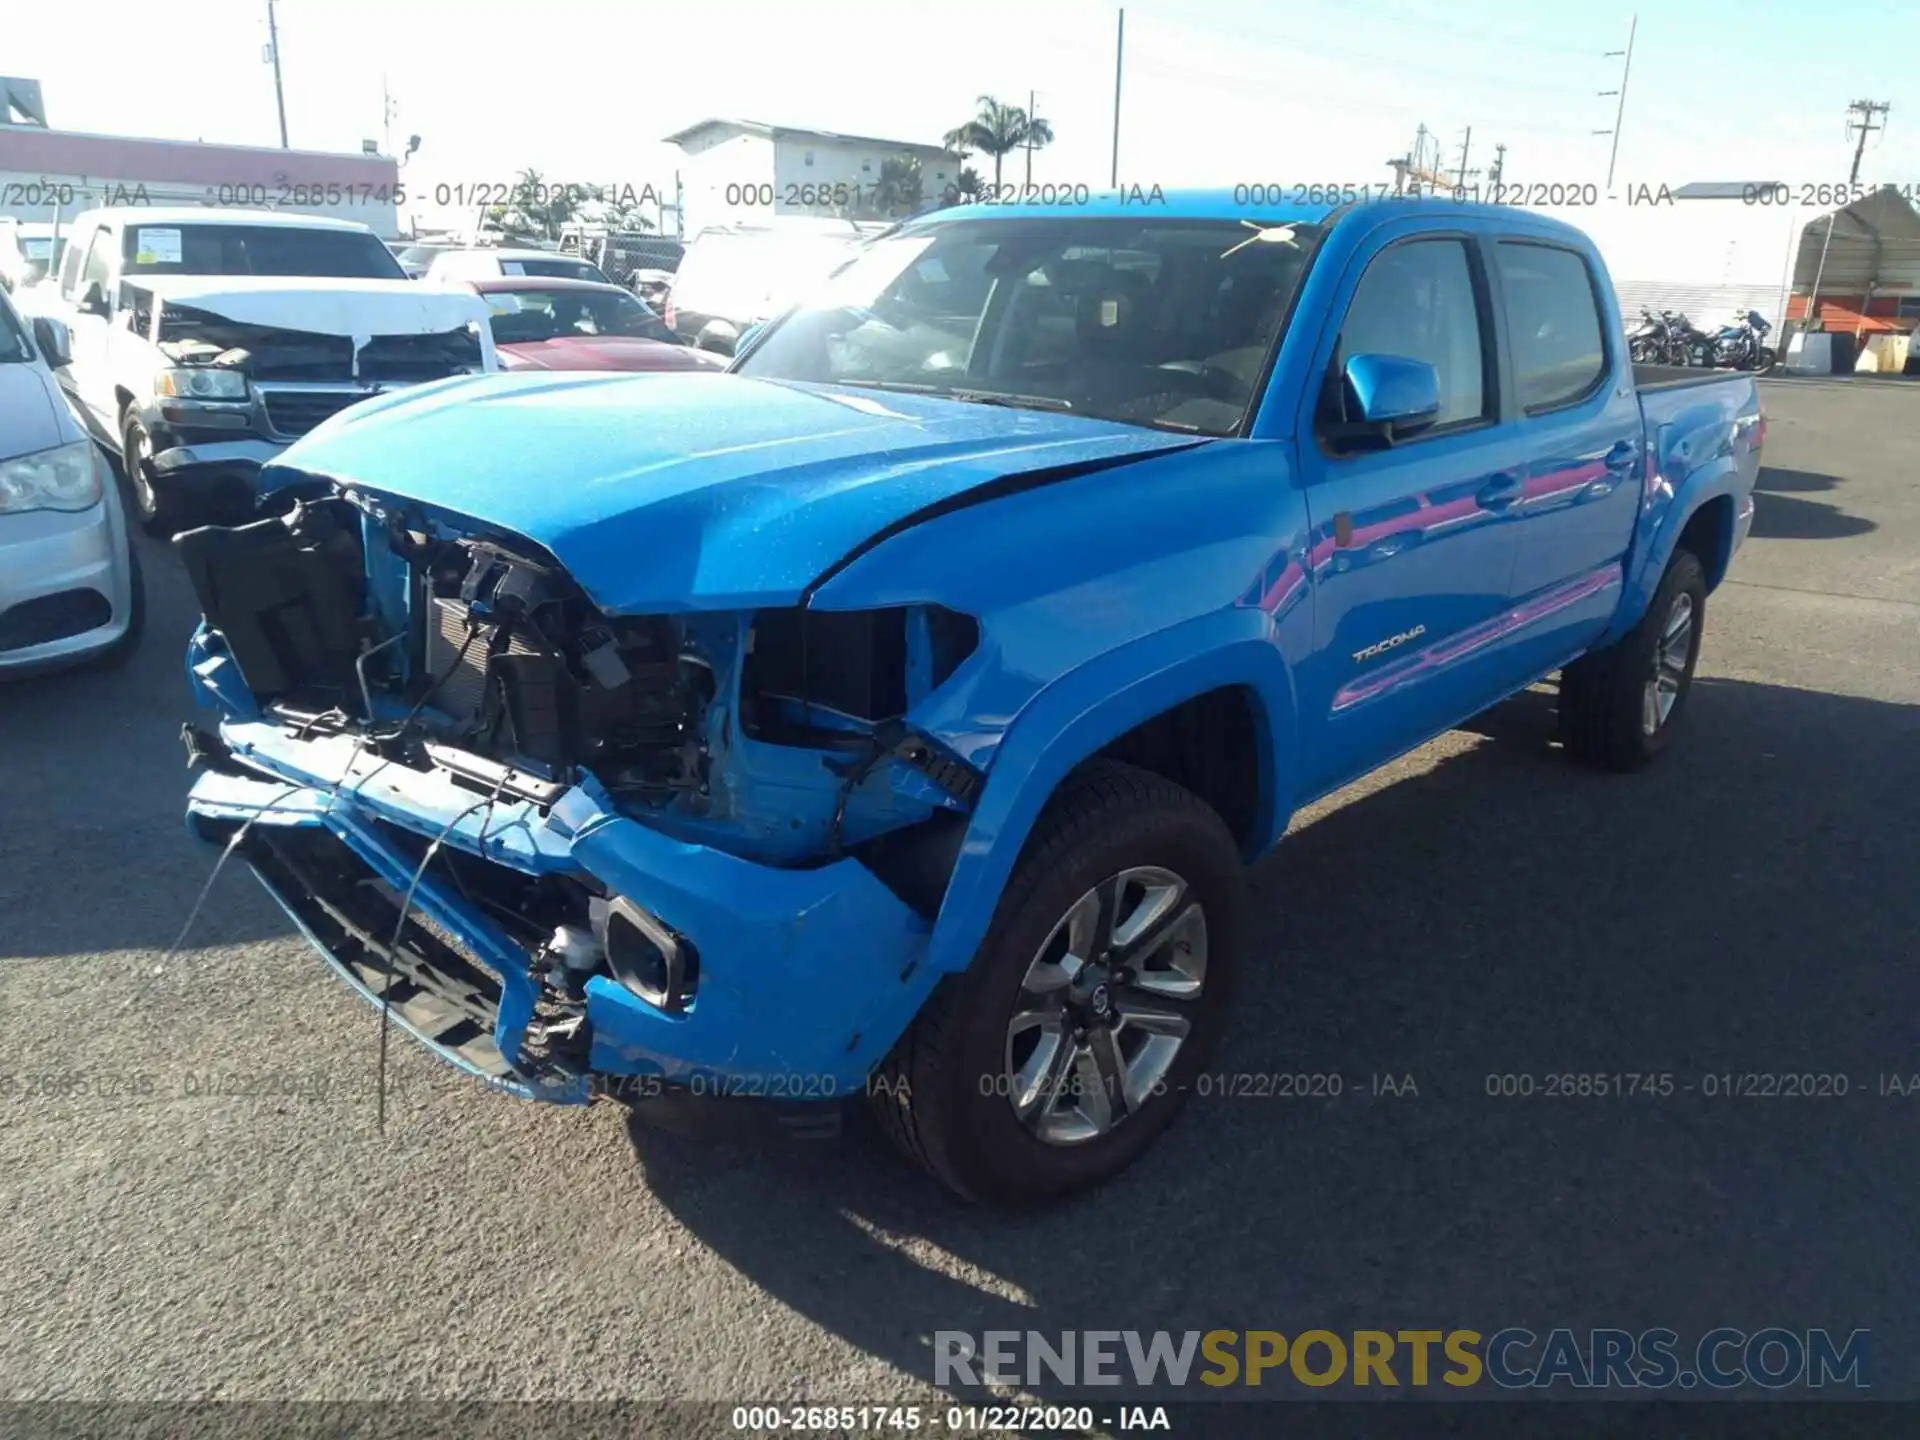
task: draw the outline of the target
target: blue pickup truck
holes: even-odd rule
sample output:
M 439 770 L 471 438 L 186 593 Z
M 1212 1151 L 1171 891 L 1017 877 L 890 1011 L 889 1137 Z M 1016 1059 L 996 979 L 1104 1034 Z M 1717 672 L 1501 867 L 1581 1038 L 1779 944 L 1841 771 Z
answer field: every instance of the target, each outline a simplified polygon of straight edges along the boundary
M 1670 744 L 1685 712 L 1707 600 L 1749 530 L 1764 421 L 1750 376 L 1634 368 L 1602 261 L 1576 229 L 1523 211 L 1426 200 L 1262 210 L 1203 193 L 1062 208 L 959 207 L 905 223 L 869 244 L 805 303 L 750 336 L 726 374 L 500 375 L 442 381 L 362 403 L 320 427 L 265 471 L 277 513 L 177 539 L 204 612 L 187 668 L 218 729 L 190 726 L 193 831 L 239 855 L 346 981 L 416 1039 L 505 1092 L 563 1102 L 655 1090 L 803 1103 L 863 1096 L 905 1152 L 961 1196 L 1008 1205 L 1091 1185 L 1129 1165 L 1173 1119 L 1229 1021 L 1246 947 L 1244 866 L 1278 843 L 1296 809 L 1556 671 L 1565 752 L 1614 771 L 1642 767 Z

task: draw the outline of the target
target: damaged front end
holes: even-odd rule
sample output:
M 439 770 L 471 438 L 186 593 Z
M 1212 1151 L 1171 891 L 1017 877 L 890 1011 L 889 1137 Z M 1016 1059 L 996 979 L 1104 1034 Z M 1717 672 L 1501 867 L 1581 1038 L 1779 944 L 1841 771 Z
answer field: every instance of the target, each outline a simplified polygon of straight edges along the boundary
M 972 619 L 928 604 L 841 613 L 794 607 L 633 615 L 601 611 L 552 555 L 523 537 L 348 484 L 295 486 L 287 513 L 241 526 L 194 529 L 176 541 L 206 617 L 189 650 L 195 694 L 223 716 L 217 734 L 189 734 L 203 772 L 189 800 L 190 827 L 237 850 L 343 978 L 445 1058 L 513 1093 L 554 1100 L 586 1100 L 601 1077 L 648 1076 L 798 1101 L 853 1093 L 909 1022 L 936 978 L 920 960 L 983 776 L 912 722 L 916 708 L 964 667 L 980 642 Z

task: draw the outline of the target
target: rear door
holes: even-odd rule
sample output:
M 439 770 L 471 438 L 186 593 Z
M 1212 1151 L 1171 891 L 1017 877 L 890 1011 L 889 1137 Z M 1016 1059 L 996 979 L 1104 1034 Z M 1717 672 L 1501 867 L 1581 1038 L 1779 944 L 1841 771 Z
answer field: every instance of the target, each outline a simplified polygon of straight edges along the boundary
M 1502 416 L 1497 330 L 1480 231 L 1472 221 L 1435 233 L 1431 222 L 1410 218 L 1386 223 L 1357 251 L 1333 300 L 1339 328 L 1322 340 L 1312 372 L 1330 382 L 1309 387 L 1297 429 L 1311 526 L 1308 567 L 1314 589 L 1315 644 L 1300 673 L 1307 792 L 1322 793 L 1478 710 L 1520 681 L 1503 626 L 1516 552 L 1509 510 L 1523 490 L 1526 451 Z M 1348 358 L 1369 352 L 1429 362 L 1438 375 L 1442 407 L 1437 424 L 1388 448 L 1345 453 L 1328 442 L 1339 377 Z
M 1604 629 L 1618 605 L 1622 568 L 1642 497 L 1643 426 L 1625 345 L 1605 294 L 1606 282 L 1587 255 L 1573 246 L 1507 233 L 1493 238 L 1491 269 L 1508 338 L 1514 411 L 1529 450 L 1524 494 L 1514 509 L 1517 544 L 1511 591 L 1515 610 L 1526 622 L 1515 638 L 1521 656 L 1537 674 L 1585 649 Z

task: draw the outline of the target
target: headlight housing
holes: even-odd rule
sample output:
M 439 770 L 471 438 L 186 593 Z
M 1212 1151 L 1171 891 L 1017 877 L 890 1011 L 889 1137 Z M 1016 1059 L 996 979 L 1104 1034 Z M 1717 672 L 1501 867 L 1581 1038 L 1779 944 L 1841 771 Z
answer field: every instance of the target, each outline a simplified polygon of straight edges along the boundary
M 83 440 L 0 462 L 0 515 L 43 509 L 70 512 L 83 511 L 100 502 L 103 492 L 100 469 L 104 463 L 91 440 Z
M 205 400 L 244 401 L 248 396 L 248 383 L 245 375 L 237 371 L 212 367 L 181 367 L 160 370 L 155 377 L 155 393 L 163 397 Z

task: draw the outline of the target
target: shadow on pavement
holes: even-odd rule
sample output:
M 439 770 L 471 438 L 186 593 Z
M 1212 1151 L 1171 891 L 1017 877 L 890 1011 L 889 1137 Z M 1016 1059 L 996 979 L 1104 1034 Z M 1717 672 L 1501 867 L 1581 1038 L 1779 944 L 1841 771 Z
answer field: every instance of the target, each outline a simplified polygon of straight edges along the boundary
M 1875 521 L 1845 513 L 1836 506 L 1779 493 L 1763 485 L 1755 498 L 1755 512 L 1750 534 L 1754 538 L 1824 540 L 1848 538 L 1871 532 L 1878 528 Z M 1789 472 L 1803 475 L 1807 472 Z
M 1837 487 L 1843 482 L 1841 477 L 1823 473 L 1763 466 L 1757 475 L 1756 490 L 1769 493 L 1804 492 L 1826 491 Z
M 1885 1261 L 1911 1248 L 1917 1101 L 1880 1096 L 1879 1073 L 1920 1071 L 1912 1018 L 1920 1009 L 1912 936 L 1920 929 L 1920 832 L 1906 806 L 1920 793 L 1920 708 L 1703 676 L 1692 698 L 1683 741 L 1645 774 L 1613 777 L 1573 767 L 1552 744 L 1552 695 L 1536 689 L 1491 713 L 1485 726 L 1501 736 L 1312 816 L 1257 871 L 1253 957 L 1216 1073 L 1341 1075 L 1344 1092 L 1334 1100 L 1197 1097 L 1158 1147 L 1101 1193 L 1012 1218 L 963 1209 L 874 1143 L 760 1149 L 631 1129 L 649 1187 L 706 1245 L 803 1317 L 924 1381 L 935 1380 L 931 1340 L 937 1330 L 1343 1329 L 1670 1326 L 1690 1341 L 1717 1325 L 1860 1328 L 1915 1335 L 1916 1305 L 1902 1267 Z M 1549 1075 L 1666 1076 L 1667 1093 L 1548 1099 Z M 1726 1098 L 1742 1075 L 1831 1075 L 1843 1098 Z M 1373 1076 L 1411 1077 L 1418 1095 L 1376 1095 Z M 1532 1098 L 1498 1098 L 1503 1076 L 1532 1076 Z M 1889 1363 L 1875 1388 L 1891 1399 L 1900 1378 Z

